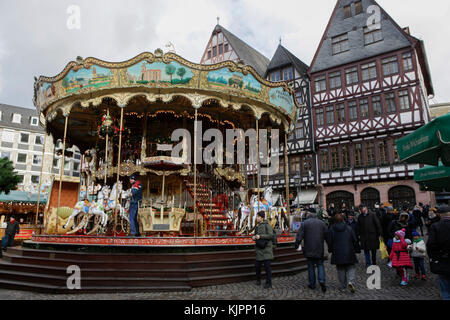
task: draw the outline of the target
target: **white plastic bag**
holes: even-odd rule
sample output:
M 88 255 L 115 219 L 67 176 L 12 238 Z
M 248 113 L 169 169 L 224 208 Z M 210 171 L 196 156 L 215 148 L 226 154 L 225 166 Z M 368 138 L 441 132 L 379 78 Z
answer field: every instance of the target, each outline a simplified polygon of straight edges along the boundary
M 300 251 L 298 252 L 302 251 L 302 248 L 301 243 L 296 250 L 296 251 Z
M 389 262 L 387 265 L 389 268 L 392 268 L 392 260 L 390 261 Z

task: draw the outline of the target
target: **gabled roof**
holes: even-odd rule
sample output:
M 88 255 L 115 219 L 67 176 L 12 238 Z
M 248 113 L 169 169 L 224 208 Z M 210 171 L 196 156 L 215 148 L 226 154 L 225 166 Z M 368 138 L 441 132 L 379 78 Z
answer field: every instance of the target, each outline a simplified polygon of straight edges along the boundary
M 288 65 L 293 65 L 294 67 L 301 75 L 305 75 L 307 72 L 309 67 L 299 59 L 283 46 L 280 44 L 277 49 L 268 67 L 266 72 L 266 76 L 272 70 L 281 68 Z
M 344 19 L 344 7 L 351 4 L 354 0 L 338 0 L 329 22 L 323 36 L 310 67 L 309 73 L 313 73 L 372 57 L 392 51 L 408 47 L 413 45 L 411 38 L 383 9 L 375 0 L 362 0 L 363 8 L 363 13 Z M 366 46 L 364 45 L 363 28 L 367 26 L 367 22 L 373 16 L 373 12 L 367 13 L 368 7 L 373 5 L 378 6 L 381 10 L 381 27 L 383 40 Z M 349 44 L 349 51 L 333 55 L 331 47 L 331 39 L 336 36 L 344 34 L 348 32 Z
M 218 24 L 215 28 L 213 32 L 214 33 L 221 31 L 224 35 L 230 45 L 236 53 L 240 59 L 244 61 L 244 63 L 251 66 L 263 77 L 270 62 L 270 60 L 259 52 L 250 46 L 242 40 L 230 32 L 222 26 Z
M 2 114 L 0 121 L 0 127 L 7 127 L 16 129 L 20 129 L 29 131 L 33 131 L 42 132 L 43 128 L 40 125 L 36 126 L 31 126 L 30 121 L 31 117 L 37 117 L 39 120 L 39 115 L 35 109 L 32 109 L 14 106 L 3 104 L 0 103 L 0 110 Z M 14 113 L 23 115 L 20 124 L 12 122 L 12 116 Z

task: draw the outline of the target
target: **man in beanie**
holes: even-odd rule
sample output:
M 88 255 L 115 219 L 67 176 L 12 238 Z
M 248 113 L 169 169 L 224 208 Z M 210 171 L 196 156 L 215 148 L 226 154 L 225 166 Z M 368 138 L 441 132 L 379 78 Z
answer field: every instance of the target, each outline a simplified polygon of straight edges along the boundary
M 130 177 L 131 189 L 130 212 L 129 216 L 130 220 L 130 236 L 140 236 L 139 230 L 139 226 L 137 218 L 139 205 L 139 202 L 142 201 L 142 186 L 140 181 L 136 180 L 136 177 L 133 173 Z
M 375 213 L 369 212 L 366 205 L 362 204 L 360 207 L 360 215 L 358 219 L 357 232 L 359 236 L 361 245 L 361 249 L 364 250 L 365 258 L 367 267 L 377 264 L 376 260 L 377 250 L 379 249 L 380 239 L 382 235 L 382 230 L 380 222 L 378 218 Z M 370 262 L 372 257 L 372 263 Z
M 441 220 L 431 225 L 428 240 L 426 245 L 428 254 L 430 258 L 430 266 L 431 272 L 439 275 L 439 283 L 443 300 L 450 300 L 450 207 L 447 206 L 437 208 L 437 212 L 440 216 Z
M 264 264 L 266 275 L 266 283 L 264 288 L 267 289 L 272 287 L 272 281 L 271 268 L 270 261 L 274 259 L 273 254 L 273 232 L 274 232 L 272 228 L 265 219 L 265 211 L 259 211 L 256 216 L 256 225 L 254 234 L 251 239 L 255 241 L 255 247 L 256 259 L 255 266 L 256 270 L 257 286 L 261 285 L 261 270 L 262 264 Z
M 303 253 L 308 262 L 309 288 L 314 290 L 316 287 L 316 274 L 315 269 L 317 266 L 318 274 L 318 280 L 322 290 L 325 294 L 326 290 L 326 278 L 324 266 L 324 242 L 325 240 L 329 246 L 328 232 L 328 228 L 324 222 L 318 219 L 316 214 L 310 213 L 308 215 L 308 219 L 301 224 L 296 236 L 295 246 L 298 247 L 304 240 Z

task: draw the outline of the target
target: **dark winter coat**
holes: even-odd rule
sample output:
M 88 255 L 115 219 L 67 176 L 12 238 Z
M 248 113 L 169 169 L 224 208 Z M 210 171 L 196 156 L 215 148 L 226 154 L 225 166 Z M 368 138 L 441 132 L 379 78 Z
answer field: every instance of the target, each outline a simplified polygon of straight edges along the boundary
M 331 227 L 329 232 L 328 251 L 332 253 L 331 260 L 331 264 L 338 265 L 352 265 L 357 263 L 356 253 L 358 246 L 358 242 L 355 234 L 351 227 L 344 222 L 340 222 L 335 224 Z
M 362 214 L 359 216 L 357 228 L 360 240 L 361 245 L 361 249 L 366 250 L 378 250 L 379 246 L 379 237 L 382 236 L 382 230 L 381 225 L 379 220 L 375 214 L 370 211 L 366 216 Z
M 6 231 L 5 229 L 5 234 L 9 236 L 14 236 L 20 232 L 19 222 L 18 221 L 14 221 L 12 224 L 9 220 L 7 223 Z
M 395 232 L 402 229 L 405 229 L 405 239 L 409 239 L 412 240 L 412 228 L 410 224 L 409 224 L 409 215 L 405 213 L 401 213 L 403 214 L 400 214 L 399 219 L 403 215 L 404 215 L 408 216 L 408 219 L 404 222 L 399 221 L 401 220 L 394 220 L 389 227 L 389 238 L 392 239 L 395 237 Z
M 257 261 L 272 260 L 274 259 L 273 254 L 273 230 L 266 220 L 264 220 L 264 221 L 258 224 L 255 229 L 255 236 L 258 235 L 260 236 L 260 239 L 268 240 L 267 244 L 265 248 L 260 248 L 255 245 L 256 259 Z
M 316 217 L 311 217 L 301 224 L 296 236 L 296 247 L 304 240 L 303 251 L 305 258 L 313 258 L 324 259 L 324 241 L 328 242 L 328 229 L 325 223 Z
M 429 236 L 426 244 L 427 248 L 427 252 L 429 257 L 434 260 L 440 261 L 442 265 L 441 269 L 444 271 L 439 274 L 450 276 L 450 218 L 444 218 L 440 221 L 435 223 L 430 227 Z
M 386 241 L 393 238 L 393 236 L 391 236 L 389 229 L 392 223 L 392 221 L 396 220 L 396 216 L 394 213 L 390 212 L 390 213 L 387 212 L 383 214 L 381 222 L 384 240 Z
M 422 212 L 417 208 L 416 207 L 413 211 L 414 221 L 414 226 L 417 227 L 423 226 L 422 216 Z

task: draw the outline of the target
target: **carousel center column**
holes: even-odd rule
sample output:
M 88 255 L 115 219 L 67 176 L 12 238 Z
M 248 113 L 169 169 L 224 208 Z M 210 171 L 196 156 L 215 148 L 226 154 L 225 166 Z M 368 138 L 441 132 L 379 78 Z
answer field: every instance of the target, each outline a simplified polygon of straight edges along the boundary
M 284 156 L 285 176 L 286 196 L 287 215 L 288 223 L 288 228 L 290 231 L 290 202 L 289 204 L 290 199 L 289 198 L 290 192 L 289 188 L 290 184 L 289 173 L 288 156 L 287 151 L 288 146 L 287 142 L 288 138 L 288 135 L 285 131 L 284 151 Z
M 198 110 L 200 107 L 200 105 L 193 105 L 194 109 L 195 109 L 194 126 L 194 166 L 193 164 L 194 172 L 194 237 L 197 237 L 197 231 L 198 233 L 197 226 L 197 166 L 197 143 L 197 139 L 198 123 L 197 125 Z

